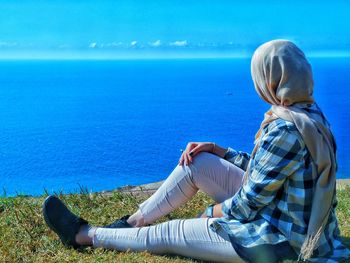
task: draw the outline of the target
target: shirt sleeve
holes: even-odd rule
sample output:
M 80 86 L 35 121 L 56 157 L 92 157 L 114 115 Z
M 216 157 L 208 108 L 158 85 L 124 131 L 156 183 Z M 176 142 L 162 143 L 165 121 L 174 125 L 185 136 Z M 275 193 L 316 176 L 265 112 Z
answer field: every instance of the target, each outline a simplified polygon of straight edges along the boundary
M 259 210 L 270 203 L 276 198 L 276 194 L 283 184 L 288 176 L 289 176 L 299 169 L 303 162 L 301 161 L 303 157 L 300 137 L 296 133 L 290 131 L 286 128 L 283 129 L 276 127 L 265 134 L 260 141 L 260 146 L 257 151 L 250 167 L 250 175 L 246 184 L 232 197 L 226 200 L 222 204 L 222 211 L 224 216 L 234 218 L 238 220 L 250 220 L 254 218 Z
M 229 147 L 228 147 L 227 151 L 224 157 L 224 159 L 232 163 L 241 169 L 245 171 L 246 171 L 250 158 L 250 154 L 241 151 L 237 151 Z

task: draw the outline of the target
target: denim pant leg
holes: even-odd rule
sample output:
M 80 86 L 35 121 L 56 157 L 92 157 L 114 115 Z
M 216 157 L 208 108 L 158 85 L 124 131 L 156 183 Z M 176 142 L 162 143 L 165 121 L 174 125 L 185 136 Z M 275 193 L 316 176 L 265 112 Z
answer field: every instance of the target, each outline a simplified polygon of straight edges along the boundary
M 140 217 L 138 221 L 143 222 L 139 226 L 150 224 L 159 218 L 169 213 L 192 198 L 199 189 L 206 193 L 219 203 L 234 195 L 241 186 L 244 171 L 231 163 L 213 154 L 203 152 L 195 156 L 192 163 L 188 166 L 176 166 L 172 172 L 157 191 L 149 198 L 139 206 L 139 210 L 135 217 Z
M 97 228 L 93 240 L 93 246 L 114 249 L 120 251 L 147 251 L 154 254 L 163 255 L 179 255 L 196 259 L 214 262 L 244 262 L 237 254 L 232 246 L 228 236 L 223 230 L 213 231 L 209 226 L 214 219 L 202 218 L 190 219 L 174 220 L 148 227 L 134 228 L 109 229 L 103 228 Z

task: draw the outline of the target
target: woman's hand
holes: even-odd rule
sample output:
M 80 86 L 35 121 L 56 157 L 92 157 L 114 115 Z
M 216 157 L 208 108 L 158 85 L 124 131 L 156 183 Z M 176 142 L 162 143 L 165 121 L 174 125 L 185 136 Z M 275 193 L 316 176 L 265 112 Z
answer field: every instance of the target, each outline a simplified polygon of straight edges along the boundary
M 188 143 L 186 148 L 183 152 L 179 160 L 179 165 L 181 165 L 182 167 L 183 164 L 188 165 L 191 163 L 192 163 L 193 159 L 198 153 L 203 152 L 209 152 L 213 153 L 216 146 L 215 143 L 209 142 L 192 142 Z

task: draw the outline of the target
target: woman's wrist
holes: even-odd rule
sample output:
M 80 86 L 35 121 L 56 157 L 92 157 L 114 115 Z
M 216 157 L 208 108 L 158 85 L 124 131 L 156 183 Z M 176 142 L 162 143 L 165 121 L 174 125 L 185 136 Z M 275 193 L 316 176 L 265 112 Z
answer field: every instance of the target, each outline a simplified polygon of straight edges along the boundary
M 212 148 L 211 153 L 215 154 L 215 150 L 216 146 L 215 142 L 212 142 Z
M 224 148 L 220 146 L 213 142 L 211 143 L 212 145 L 211 153 L 212 153 L 222 158 L 224 158 L 225 155 L 227 151 L 227 148 Z
M 216 204 L 213 208 L 213 216 L 217 218 L 223 217 L 222 208 L 222 204 L 220 203 L 218 204 Z

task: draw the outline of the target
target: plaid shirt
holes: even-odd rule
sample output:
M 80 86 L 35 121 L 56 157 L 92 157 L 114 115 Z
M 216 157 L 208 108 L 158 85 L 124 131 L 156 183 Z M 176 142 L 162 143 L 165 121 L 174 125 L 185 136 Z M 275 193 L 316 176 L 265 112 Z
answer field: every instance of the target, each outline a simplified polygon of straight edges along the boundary
M 228 233 L 234 246 L 238 245 L 246 248 L 253 248 L 259 245 L 289 243 L 295 252 L 299 254 L 301 246 L 306 236 L 311 207 L 314 188 L 316 182 L 312 175 L 315 171 L 316 167 L 305 145 L 301 136 L 293 123 L 281 119 L 277 119 L 266 126 L 263 130 L 259 148 L 252 162 L 248 182 L 232 197 L 222 203 L 222 211 L 225 216 L 217 220 L 210 226 L 216 230 L 221 227 Z M 339 262 L 350 257 L 350 251 L 340 242 L 340 233 L 335 213 L 336 197 L 334 191 L 333 205 L 326 228 L 321 237 L 318 249 L 313 252 L 312 262 Z M 224 158 L 245 171 L 251 156 L 247 153 L 239 152 L 230 148 Z

